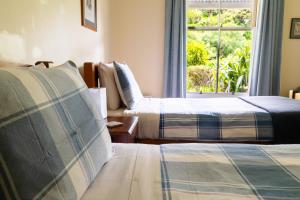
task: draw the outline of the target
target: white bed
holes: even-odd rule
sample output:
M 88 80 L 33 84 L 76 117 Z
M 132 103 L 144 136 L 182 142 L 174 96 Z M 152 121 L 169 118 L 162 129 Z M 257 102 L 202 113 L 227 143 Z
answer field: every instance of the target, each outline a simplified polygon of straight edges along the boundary
M 98 87 L 99 79 L 102 87 L 111 88 L 107 90 L 108 107 L 115 111 L 109 111 L 109 116 L 139 116 L 139 131 L 138 138 L 142 143 L 146 140 L 159 140 L 153 143 L 173 142 L 174 140 L 182 142 L 230 142 L 263 143 L 300 143 L 300 138 L 298 132 L 298 123 L 300 119 L 300 103 L 283 97 L 249 97 L 227 98 L 200 98 L 194 99 L 190 98 L 182 99 L 164 98 L 166 99 L 150 98 L 144 98 L 130 69 L 126 64 L 119 64 L 115 62 L 109 66 L 104 66 L 91 63 L 84 64 L 85 74 L 85 79 L 88 87 Z M 127 109 L 118 109 L 121 104 L 126 105 Z M 291 132 L 286 133 L 286 127 L 290 128 Z
M 255 125 L 256 124 L 232 126 L 240 120 L 250 121 L 254 123 L 255 119 L 254 113 L 264 114 L 268 117 L 268 113 L 264 110 L 250 104 L 238 98 L 216 98 L 190 99 L 168 98 L 143 98 L 134 109 L 130 110 L 125 108 L 107 112 L 109 116 L 139 116 L 139 133 L 138 138 L 143 139 L 156 139 L 160 138 L 161 118 L 161 114 L 178 114 L 184 116 L 194 116 L 200 113 L 206 113 L 208 116 L 219 112 L 222 116 L 222 121 L 228 123 L 231 127 L 222 129 L 222 139 L 237 140 L 251 139 L 256 140 L 257 138 L 257 133 Z M 196 130 L 191 127 L 180 127 L 180 125 L 172 128 L 167 128 L 164 132 L 164 138 L 194 138 L 198 136 Z M 265 133 L 267 137 L 271 138 L 271 134 L 269 130 Z
M 300 196 L 299 145 L 287 145 L 265 146 L 238 144 L 170 144 L 161 146 L 155 145 L 133 144 L 113 144 L 114 156 L 102 169 L 93 183 L 89 188 L 87 193 L 83 196 L 82 200 L 114 200 L 118 199 L 139 200 L 201 199 L 210 200 L 247 200 L 270 199 L 284 199 L 297 200 Z
M 114 154 L 113 158 L 104 166 L 94 183 L 90 187 L 87 193 L 83 196 L 83 200 L 107 200 L 130 199 L 141 199 L 145 200 L 162 199 L 160 164 L 160 150 L 159 146 L 136 144 L 114 144 L 113 150 Z

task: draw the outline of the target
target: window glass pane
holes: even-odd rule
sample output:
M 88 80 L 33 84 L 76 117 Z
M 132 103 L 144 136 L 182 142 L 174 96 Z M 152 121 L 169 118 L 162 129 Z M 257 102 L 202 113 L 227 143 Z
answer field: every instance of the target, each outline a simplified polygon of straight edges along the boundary
M 222 31 L 221 34 L 220 62 L 219 77 L 219 92 L 247 92 L 248 88 L 248 83 L 250 63 L 250 59 L 252 39 L 252 31 Z
M 218 41 L 218 31 L 188 31 L 187 48 L 187 92 L 200 92 L 204 93 L 207 92 L 215 92 L 216 80 L 216 61 Z
M 218 10 L 209 9 L 193 8 L 189 8 L 187 14 L 187 21 L 188 27 L 213 27 L 218 26 Z
M 218 92 L 247 92 L 248 88 L 248 82 L 250 62 L 250 56 L 252 40 L 251 23 L 252 14 L 251 5 L 252 0 L 188 0 L 193 7 L 189 7 L 187 11 L 188 36 L 187 41 L 187 91 L 204 93 L 209 92 L 216 92 L 216 87 L 218 82 Z M 217 63 L 218 45 L 220 42 L 219 57 L 219 69 L 217 73 Z M 221 35 L 219 40 L 219 24 L 221 27 Z M 219 12 L 219 6 L 221 6 L 221 10 Z M 220 22 L 218 21 L 220 16 Z
M 222 27 L 246 27 L 250 28 L 251 26 L 251 20 L 252 14 L 250 9 L 221 9 L 220 14 L 220 22 Z

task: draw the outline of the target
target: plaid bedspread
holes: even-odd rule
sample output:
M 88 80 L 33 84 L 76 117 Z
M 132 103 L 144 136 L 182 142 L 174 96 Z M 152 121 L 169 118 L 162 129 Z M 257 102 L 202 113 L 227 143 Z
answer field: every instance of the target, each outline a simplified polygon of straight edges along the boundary
M 300 200 L 300 146 L 295 145 L 285 146 L 268 146 L 246 145 L 233 145 L 227 144 L 223 145 L 195 144 L 190 144 L 186 145 L 161 145 L 161 170 L 163 197 L 164 200 L 178 199 L 203 199 L 216 200 L 220 199 L 237 200 L 251 199 L 282 200 Z
M 265 112 L 254 112 L 236 113 L 208 112 L 204 112 L 196 114 L 182 114 L 164 113 L 160 114 L 159 135 L 160 138 L 178 138 L 182 139 L 205 140 L 224 140 L 247 141 L 271 141 L 273 138 L 273 134 L 272 119 L 269 113 Z

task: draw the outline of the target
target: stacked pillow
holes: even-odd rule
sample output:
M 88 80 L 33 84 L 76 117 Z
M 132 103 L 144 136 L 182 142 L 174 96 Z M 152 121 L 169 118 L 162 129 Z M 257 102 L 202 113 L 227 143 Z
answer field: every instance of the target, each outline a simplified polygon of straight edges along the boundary
M 135 79 L 133 74 L 129 68 L 127 64 L 122 64 L 117 62 L 113 62 L 115 68 L 114 75 L 115 79 L 121 98 L 122 99 L 124 104 L 130 109 L 134 109 L 139 102 L 143 99 L 143 96 L 139 87 Z
M 111 141 L 105 122 L 100 116 L 87 88 L 78 71 L 72 64 L 68 63 L 58 67 L 49 69 L 19 68 L 11 67 L 0 69 L 0 159 L 1 177 L 2 182 L 0 189 L 0 199 L 80 199 L 101 168 L 112 156 Z
M 107 102 L 107 106 L 109 110 L 115 110 L 119 108 L 121 104 L 121 101 L 118 89 L 115 82 L 114 73 L 114 68 L 113 63 L 105 64 L 100 62 L 98 70 L 100 79 L 100 83 L 101 87 L 105 87 L 106 88 Z
M 101 87 L 105 87 L 107 92 L 107 101 L 109 110 L 115 110 L 119 108 L 122 102 L 129 109 L 134 109 L 143 97 L 140 89 L 135 79 L 133 74 L 127 64 L 123 64 L 116 62 L 106 64 L 100 62 L 98 72 L 99 70 L 100 83 Z

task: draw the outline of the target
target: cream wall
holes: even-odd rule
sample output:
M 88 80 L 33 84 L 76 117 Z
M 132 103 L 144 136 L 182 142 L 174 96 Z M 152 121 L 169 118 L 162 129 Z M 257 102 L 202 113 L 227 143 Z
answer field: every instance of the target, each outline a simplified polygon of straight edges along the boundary
M 164 30 L 164 0 L 110 0 L 112 12 L 111 21 L 111 36 L 112 36 L 110 56 L 111 60 L 114 59 L 127 62 L 130 66 L 144 94 L 155 96 L 162 96 L 164 66 L 163 68 Z M 288 96 L 288 90 L 300 86 L 300 40 L 289 40 L 291 18 L 300 17 L 300 0 L 285 0 L 285 7 L 282 60 L 281 91 L 281 95 Z
M 159 97 L 162 95 L 163 80 L 164 44 L 164 15 L 165 9 L 164 4 L 164 0 L 110 0 L 111 4 L 111 39 L 112 37 L 111 45 L 110 58 L 113 60 L 117 60 L 127 62 L 130 67 L 131 68 L 144 95 L 149 95 Z
M 38 60 L 53 60 L 57 65 L 71 59 L 81 66 L 84 61 L 95 61 L 104 60 L 108 57 L 109 41 L 109 0 L 98 0 L 98 33 L 94 32 L 81 26 L 81 13 L 80 0 L 0 0 L 0 59 L 19 62 L 33 63 Z
M 300 86 L 300 39 L 289 39 L 291 22 L 291 18 L 300 18 L 300 0 L 285 0 L 285 14 L 284 21 L 283 44 L 282 58 L 281 73 L 281 95 L 287 96 L 289 90 Z
M 164 0 L 98 0 L 98 32 L 96 33 L 81 26 L 80 11 L 80 0 L 0 0 L 0 59 L 2 59 L 19 62 L 33 63 L 38 60 L 52 60 L 57 64 L 62 63 L 69 59 L 73 60 L 79 65 L 86 61 L 108 61 L 117 60 L 127 62 L 131 68 L 144 94 L 158 97 L 162 96 L 164 66 L 163 68 L 164 44 Z M 299 6 L 300 8 L 300 0 L 286 0 L 283 39 L 281 94 L 287 96 L 288 90 L 300 86 L 300 58 L 299 54 L 300 50 L 300 40 L 289 40 L 290 22 L 291 18 L 296 17 L 300 17 Z

